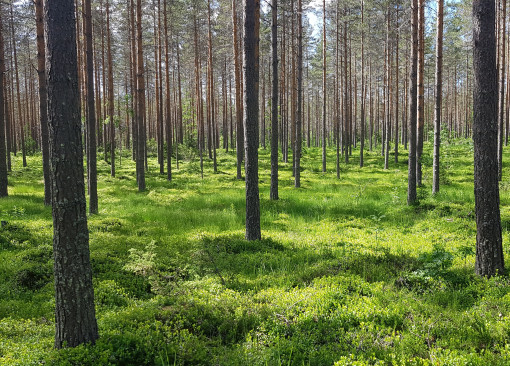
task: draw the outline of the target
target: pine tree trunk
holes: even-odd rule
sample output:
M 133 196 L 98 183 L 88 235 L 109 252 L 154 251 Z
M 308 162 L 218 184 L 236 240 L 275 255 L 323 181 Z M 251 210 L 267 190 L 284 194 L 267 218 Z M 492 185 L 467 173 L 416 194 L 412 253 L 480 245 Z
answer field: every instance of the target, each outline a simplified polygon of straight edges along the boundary
M 408 189 L 407 202 L 409 206 L 415 203 L 417 199 L 416 182 L 416 145 L 417 115 L 417 96 L 418 42 L 418 0 L 412 0 L 412 10 L 411 33 L 412 37 L 411 54 L 411 62 L 409 82 L 409 117 L 409 130 L 408 137 L 409 147 L 408 170 Z
M 246 189 L 246 240 L 261 240 L 260 217 L 260 209 L 258 179 L 258 164 L 259 128 L 258 124 L 259 100 L 259 32 L 260 0 L 244 0 L 244 103 L 244 130 Z
M 501 36 L 500 34 L 501 41 L 500 52 L 501 56 L 499 66 L 500 79 L 499 84 L 499 101 L 498 124 L 498 178 L 500 182 L 502 180 L 503 152 L 504 121 L 505 91 L 505 74 L 506 68 L 505 61 L 506 55 L 505 51 L 506 39 L 506 0 L 501 0 Z
M 169 48 L 168 25 L 167 4 L 168 0 L 163 0 L 164 2 L 163 10 L 164 14 L 164 26 L 165 48 L 165 87 L 166 89 L 165 94 L 166 98 L 165 105 L 165 119 L 166 135 L 167 149 L 166 153 L 167 165 L 167 180 L 170 181 L 172 180 L 172 166 L 171 162 L 172 150 L 172 137 L 171 114 L 170 91 L 170 77 L 169 75 L 170 71 Z M 177 161 L 177 154 L 176 159 Z
M 92 43 L 92 33 L 91 0 L 84 0 L 84 21 L 85 49 L 86 55 L 85 60 L 86 108 L 87 126 L 86 131 L 87 173 L 87 177 L 89 197 L 89 212 L 92 214 L 98 214 L 98 208 L 97 181 L 96 130 L 96 114 L 94 96 L 94 69 Z M 43 75 L 42 80 L 46 79 Z
M 278 0 L 272 0 L 272 32 L 271 36 L 272 48 L 272 91 L 271 114 L 271 175 L 270 198 L 272 200 L 279 200 L 278 189 L 278 141 L 279 137 L 278 130 L 278 56 L 278 37 L 277 33 L 278 13 Z
M 424 41 L 425 23 L 424 14 L 425 0 L 418 0 L 419 13 L 418 22 L 418 84 L 417 99 L 418 97 L 417 109 L 418 117 L 417 115 L 416 158 L 416 182 L 417 186 L 422 186 L 422 159 L 424 136 L 424 67 L 425 63 L 424 54 Z
M 81 134 L 80 95 L 78 84 L 78 76 L 75 23 L 74 18 L 74 3 L 46 1 L 44 6 L 46 47 L 46 68 L 48 84 L 48 113 L 50 130 L 50 165 L 53 188 L 52 197 L 54 236 L 53 244 L 55 295 L 55 320 L 56 324 L 55 345 L 59 349 L 65 346 L 72 347 L 89 342 L 94 343 L 98 337 L 98 330 L 95 315 L 94 298 L 89 250 L 89 239 L 87 225 Z
M 243 124 L 243 117 L 241 109 L 241 77 L 239 47 L 238 45 L 239 41 L 237 22 L 236 2 L 239 0 L 232 0 L 233 37 L 234 63 L 235 74 L 236 108 L 236 144 L 237 166 L 237 179 L 242 179 L 243 144 L 244 138 L 243 133 L 244 129 Z
M 5 94 L 5 63 L 3 30 L 3 20 L 0 16 L 0 197 L 4 197 L 8 196 L 8 169 L 7 156 L 9 152 L 6 145 L 6 135 L 9 131 L 6 127 L 6 119 L 7 121 L 5 110 L 6 101 Z M 1 11 L 1 3 L 0 5 L 0 13 Z M 49 184 L 49 181 L 44 181 Z
M 443 47 L 443 14 L 444 0 L 437 0 L 437 25 L 436 48 L 436 59 L 435 82 L 435 103 L 434 126 L 434 141 L 433 164 L 433 176 L 432 193 L 435 194 L 439 192 L 440 186 L 440 148 L 441 122 L 442 100 L 442 69 L 443 53 L 442 55 Z
M 145 110 L 145 86 L 144 67 L 143 50 L 142 27 L 142 9 L 141 0 L 136 0 L 136 21 L 137 53 L 137 106 L 136 110 L 137 128 L 137 143 L 136 166 L 138 189 L 140 192 L 145 191 L 146 187 L 145 178 L 145 146 L 146 138 L 144 122 Z
M 302 114 L 303 96 L 302 92 L 303 80 L 303 35 L 302 16 L 303 18 L 302 0 L 298 0 L 298 10 L 297 14 L 298 18 L 297 26 L 298 28 L 297 71 L 297 114 L 296 125 L 295 148 L 294 156 L 295 164 L 295 187 L 300 188 L 301 151 L 302 141 Z
M 474 116 L 473 125 L 475 206 L 477 230 L 475 271 L 478 275 L 489 277 L 497 274 L 504 275 L 504 266 L 500 214 L 499 206 L 500 202 L 499 194 L 497 150 L 497 104 L 498 100 L 497 91 L 496 49 L 495 28 L 495 2 L 491 0 L 473 0 L 473 30 L 474 56 L 473 60 L 474 74 Z
M 322 122 L 322 172 L 325 173 L 326 171 L 326 118 L 327 90 L 326 79 L 327 60 L 326 51 L 327 51 L 326 44 L 326 2 L 327 1 L 323 0 L 323 66 L 323 87 Z

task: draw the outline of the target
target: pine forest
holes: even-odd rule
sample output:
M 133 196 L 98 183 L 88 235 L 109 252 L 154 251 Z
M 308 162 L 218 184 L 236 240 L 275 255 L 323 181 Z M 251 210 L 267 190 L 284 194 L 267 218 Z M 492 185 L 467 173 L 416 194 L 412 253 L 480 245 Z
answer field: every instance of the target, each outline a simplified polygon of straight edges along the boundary
M 510 281 L 504 263 L 510 237 L 510 41 L 506 0 L 114 0 L 6 0 L 0 4 L 0 366 L 213 365 L 415 365 L 510 365 Z

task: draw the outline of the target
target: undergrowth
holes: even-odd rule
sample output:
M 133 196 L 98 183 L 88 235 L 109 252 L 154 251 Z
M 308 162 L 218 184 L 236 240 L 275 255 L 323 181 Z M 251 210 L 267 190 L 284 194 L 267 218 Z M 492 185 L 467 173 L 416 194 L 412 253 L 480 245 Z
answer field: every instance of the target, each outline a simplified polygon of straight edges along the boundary
M 13 172 L 9 176 L 9 197 L 0 202 L 0 365 L 416 365 L 510 365 L 510 282 L 507 277 L 479 278 L 474 275 L 474 250 L 476 231 L 474 213 L 472 144 L 465 140 L 451 140 L 445 148 L 446 156 L 441 168 L 441 192 L 431 196 L 431 166 L 424 165 L 424 186 L 419 188 L 420 204 L 410 207 L 406 206 L 407 156 L 403 155 L 385 171 L 380 152 L 365 152 L 365 167 L 359 168 L 356 149 L 349 165 L 341 164 L 340 179 L 336 179 L 333 150 L 328 153 L 328 171 L 322 174 L 319 148 L 303 148 L 302 188 L 294 189 L 290 163 L 280 163 L 280 201 L 269 201 L 270 168 L 269 151 L 260 149 L 260 181 L 262 241 L 244 241 L 244 181 L 235 180 L 235 153 L 218 151 L 218 174 L 212 173 L 212 163 L 205 158 L 204 179 L 200 178 L 197 156 L 184 148 L 180 169 L 174 169 L 172 183 L 158 173 L 155 156 L 150 156 L 146 192 L 137 193 L 134 165 L 126 151 L 117 167 L 117 178 L 109 177 L 109 166 L 99 158 L 99 215 L 89 216 L 90 246 L 100 338 L 96 344 L 58 351 L 53 349 L 52 211 L 43 205 L 41 156 L 28 156 L 28 168 L 23 168 L 19 157 L 14 158 Z M 504 243 L 508 243 L 510 185 L 501 183 L 501 212 Z M 431 146 L 426 143 L 425 154 L 431 155 Z

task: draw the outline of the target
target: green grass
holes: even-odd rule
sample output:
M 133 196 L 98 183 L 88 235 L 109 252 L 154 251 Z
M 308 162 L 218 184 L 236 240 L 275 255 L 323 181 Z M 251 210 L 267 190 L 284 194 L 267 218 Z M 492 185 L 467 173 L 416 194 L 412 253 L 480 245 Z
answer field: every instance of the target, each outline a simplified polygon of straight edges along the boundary
M 182 159 L 171 183 L 159 175 L 155 157 L 150 157 L 146 192 L 138 194 L 132 161 L 125 152 L 115 178 L 109 177 L 109 165 L 99 160 L 99 214 L 89 217 L 90 242 L 100 339 L 96 345 L 53 351 L 52 221 L 50 208 L 43 207 L 41 156 L 29 157 L 27 169 L 21 166 L 21 159 L 16 156 L 9 180 L 9 197 L 1 200 L 0 217 L 9 224 L 0 229 L 0 365 L 334 365 L 510 365 L 510 282 L 506 276 L 488 280 L 474 277 L 474 251 L 476 231 L 474 216 L 472 144 L 464 140 L 443 145 L 442 187 L 439 195 L 431 196 L 431 145 L 425 144 L 424 186 L 418 189 L 419 205 L 407 207 L 407 156 L 401 153 L 399 165 L 392 162 L 386 171 L 379 150 L 365 153 L 365 168 L 359 168 L 358 149 L 347 165 L 341 164 L 340 180 L 336 178 L 333 149 L 328 152 L 328 172 L 321 173 L 321 149 L 303 149 L 302 188 L 294 189 L 290 163 L 280 163 L 280 201 L 269 201 L 270 169 L 269 150 L 260 150 L 261 242 L 244 241 L 244 182 L 235 179 L 235 154 L 218 151 L 218 173 L 213 175 L 211 162 L 206 158 L 203 181 L 197 159 Z M 501 210 L 504 244 L 508 243 L 510 220 L 510 183 L 501 183 Z M 504 177 L 510 173 L 505 166 Z

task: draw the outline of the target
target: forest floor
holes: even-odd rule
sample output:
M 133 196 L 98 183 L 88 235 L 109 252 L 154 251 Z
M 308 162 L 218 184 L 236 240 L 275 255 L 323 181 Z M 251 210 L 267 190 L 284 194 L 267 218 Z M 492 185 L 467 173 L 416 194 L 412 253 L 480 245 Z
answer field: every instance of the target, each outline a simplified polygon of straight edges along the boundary
M 474 275 L 475 222 L 473 184 L 473 149 L 470 140 L 443 142 L 441 192 L 431 196 L 431 145 L 426 143 L 424 157 L 424 186 L 418 189 L 419 205 L 407 207 L 407 155 L 401 154 L 397 165 L 392 154 L 389 169 L 384 171 L 379 149 L 365 154 L 365 167 L 360 168 L 357 148 L 348 165 L 341 163 L 340 179 L 336 178 L 333 149 L 328 154 L 328 173 L 321 173 L 320 148 L 303 149 L 302 189 L 294 189 L 290 163 L 280 164 L 280 201 L 269 201 L 270 170 L 269 150 L 260 149 L 261 242 L 244 241 L 244 182 L 235 179 L 235 153 L 218 152 L 218 173 L 214 175 L 208 158 L 201 180 L 198 159 L 186 150 L 178 170 L 174 167 L 172 183 L 158 173 L 157 159 L 151 156 L 146 191 L 138 194 L 133 164 L 126 153 L 117 165 L 117 177 L 109 177 L 109 164 L 99 161 L 99 215 L 89 216 L 90 244 L 100 338 L 96 345 L 54 351 L 54 297 L 52 274 L 52 228 L 51 209 L 43 206 L 41 155 L 28 158 L 28 168 L 22 168 L 20 156 L 14 159 L 9 181 L 10 197 L 1 200 L 0 219 L 8 223 L 0 228 L 0 365 L 438 365 L 510 365 L 510 279 L 504 276 L 485 280 Z M 501 193 L 501 212 L 505 255 L 509 257 L 510 199 L 509 167 L 505 167 Z M 505 151 L 505 161 L 510 161 L 510 151 Z

